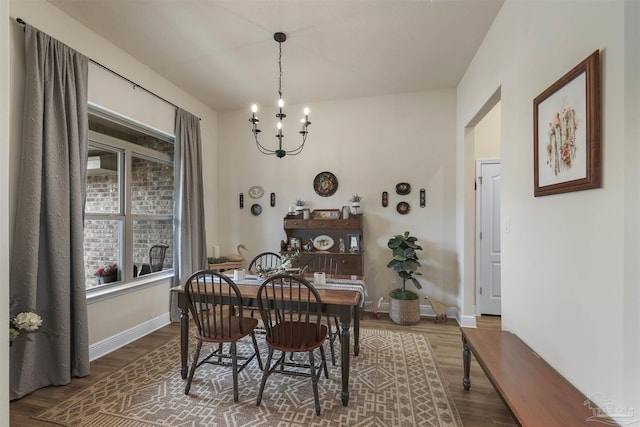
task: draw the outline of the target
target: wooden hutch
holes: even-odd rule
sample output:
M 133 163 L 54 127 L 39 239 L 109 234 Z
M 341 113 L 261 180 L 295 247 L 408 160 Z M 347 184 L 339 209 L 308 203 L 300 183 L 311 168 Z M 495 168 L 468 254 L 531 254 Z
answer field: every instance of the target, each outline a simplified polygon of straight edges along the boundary
M 311 258 L 320 254 L 329 254 L 341 263 L 341 274 L 364 276 L 364 271 L 362 247 L 362 215 L 350 215 L 348 219 L 336 218 L 309 219 L 293 216 L 284 217 L 284 230 L 287 236 L 286 245 L 291 246 L 292 239 L 299 239 L 300 245 L 300 256 L 294 267 L 301 267 Z M 319 250 L 310 243 L 320 236 L 329 236 L 333 241 L 333 245 L 325 250 Z M 354 237 L 358 239 L 358 251 L 350 251 L 350 239 Z M 345 248 L 344 252 L 340 252 L 340 238 L 344 241 Z M 305 247 L 311 246 L 311 250 L 306 250 Z

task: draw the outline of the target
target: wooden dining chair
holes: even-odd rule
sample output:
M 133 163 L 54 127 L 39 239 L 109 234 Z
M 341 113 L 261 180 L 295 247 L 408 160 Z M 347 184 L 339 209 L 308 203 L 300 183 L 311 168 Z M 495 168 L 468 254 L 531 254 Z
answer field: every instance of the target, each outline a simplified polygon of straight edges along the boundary
M 320 254 L 309 259 L 302 267 L 302 271 L 308 273 L 324 272 L 325 274 L 336 275 L 341 274 L 341 268 L 342 264 L 340 260 L 328 254 Z M 333 316 L 333 327 L 332 324 L 331 316 L 327 314 L 326 318 L 328 330 L 328 341 L 330 346 L 331 360 L 333 365 L 336 366 L 335 348 L 334 344 L 337 338 L 341 336 L 339 328 L 340 324 L 337 316 Z
M 258 266 L 259 266 L 263 269 L 272 269 L 276 267 L 279 263 L 281 258 L 279 254 L 272 252 L 262 252 L 254 257 L 251 261 L 248 267 L 248 270 L 255 273 Z
M 187 305 L 196 327 L 195 336 L 197 343 L 184 392 L 188 395 L 195 370 L 205 363 L 231 367 L 233 374 L 234 401 L 238 402 L 238 375 L 256 356 L 261 370 L 263 366 L 254 332 L 258 323 L 257 319 L 243 317 L 242 297 L 240 291 L 235 283 L 225 275 L 216 271 L 204 270 L 195 273 L 186 280 L 184 287 Z M 249 356 L 243 357 L 237 355 L 237 342 L 248 335 L 251 336 L 254 352 Z M 199 357 L 203 343 L 215 344 L 213 350 L 200 361 Z M 229 353 L 223 353 L 223 344 L 229 344 Z M 244 360 L 242 364 L 238 366 L 238 359 Z
M 318 381 L 322 373 L 328 378 L 328 372 L 323 344 L 327 335 L 327 327 L 322 322 L 322 303 L 318 291 L 302 277 L 285 274 L 277 274 L 266 279 L 259 288 L 257 294 L 257 304 L 266 329 L 266 342 L 269 349 L 267 361 L 264 367 L 262 379 L 257 399 L 257 406 L 261 404 L 263 393 L 268 377 L 272 374 L 281 374 L 306 377 L 311 377 L 316 414 L 320 416 L 320 406 L 318 388 Z M 288 353 L 308 353 L 308 363 L 291 362 L 284 356 Z M 321 360 L 316 364 L 314 350 L 319 350 Z M 279 356 L 271 366 L 275 351 L 280 351 Z

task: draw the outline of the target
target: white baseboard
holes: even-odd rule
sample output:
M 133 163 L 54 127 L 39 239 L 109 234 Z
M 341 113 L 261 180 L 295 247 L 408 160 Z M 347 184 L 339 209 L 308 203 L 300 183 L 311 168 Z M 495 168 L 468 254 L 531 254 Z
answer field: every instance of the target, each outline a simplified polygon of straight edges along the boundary
M 171 323 L 169 312 L 124 331 L 89 346 L 89 351 L 90 361 L 93 361 L 132 342 L 142 337 Z
M 421 317 L 436 317 L 436 314 L 433 310 L 430 305 L 426 305 L 420 304 L 420 313 Z M 457 308 L 453 307 L 447 308 L 446 314 L 448 318 L 455 318 L 458 322 L 460 324 L 459 314 Z M 379 307 L 378 312 L 383 313 L 389 313 L 389 303 L 387 298 L 385 298 Z M 365 301 L 364 307 L 364 311 L 370 312 L 372 307 L 372 301 Z M 474 324 L 475 327 L 475 318 L 473 318 Z
M 474 328 L 477 326 L 476 323 L 476 317 L 474 316 L 460 316 L 457 320 L 460 326 L 463 327 L 470 327 Z

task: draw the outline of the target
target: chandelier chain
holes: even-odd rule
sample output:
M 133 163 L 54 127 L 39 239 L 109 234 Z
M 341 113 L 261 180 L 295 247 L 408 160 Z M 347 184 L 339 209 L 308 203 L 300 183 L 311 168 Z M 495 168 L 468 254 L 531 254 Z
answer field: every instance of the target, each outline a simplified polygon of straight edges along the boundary
M 282 44 L 283 43 L 279 42 L 279 57 L 278 61 L 279 67 L 279 76 L 278 91 L 279 97 L 281 100 L 282 96 Z

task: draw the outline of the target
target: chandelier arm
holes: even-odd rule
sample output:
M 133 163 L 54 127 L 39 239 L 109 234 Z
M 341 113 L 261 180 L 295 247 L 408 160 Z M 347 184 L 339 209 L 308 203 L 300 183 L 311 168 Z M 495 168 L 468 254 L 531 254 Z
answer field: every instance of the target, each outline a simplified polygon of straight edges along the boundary
M 296 148 L 292 150 L 286 151 L 287 155 L 296 155 L 301 153 L 304 147 L 306 140 L 307 134 L 303 135 L 303 141 L 301 145 Z
M 275 150 L 271 150 L 261 145 L 256 134 L 254 134 L 254 138 L 257 146 L 260 152 L 267 155 L 273 155 L 275 154 Z

